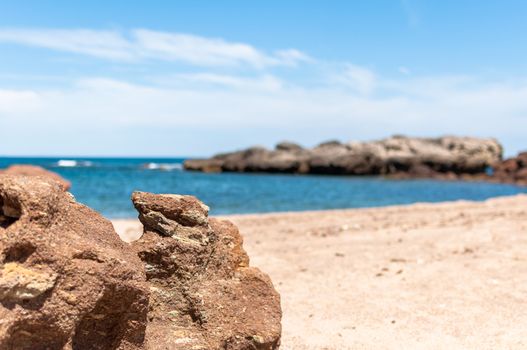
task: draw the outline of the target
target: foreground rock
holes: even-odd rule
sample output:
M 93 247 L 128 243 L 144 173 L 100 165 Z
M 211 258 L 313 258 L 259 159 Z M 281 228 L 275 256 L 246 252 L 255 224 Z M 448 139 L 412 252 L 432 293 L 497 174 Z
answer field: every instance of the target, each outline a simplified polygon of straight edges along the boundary
M 0 175 L 0 349 L 131 349 L 278 349 L 281 332 L 281 313 L 279 297 L 268 277 L 257 269 L 248 267 L 249 260 L 242 247 L 242 239 L 234 225 L 228 222 L 208 218 L 208 208 L 194 197 L 135 193 L 133 199 L 145 229 L 144 236 L 131 246 L 120 240 L 111 223 L 92 210 L 78 203 L 53 180 L 40 177 Z
M 56 173 L 45 169 L 39 166 L 31 165 L 12 165 L 7 168 L 3 170 L 0 170 L 0 174 L 16 175 L 31 176 L 38 176 L 48 178 L 53 180 L 59 183 L 62 188 L 67 192 L 71 187 L 71 183 Z
M 195 160 L 187 160 L 183 166 L 188 170 L 211 172 L 219 171 L 234 172 L 265 172 L 364 175 L 386 175 L 420 177 L 435 177 L 454 176 L 462 174 L 480 174 L 485 172 L 488 167 L 501 160 L 502 147 L 495 139 L 483 139 L 466 137 L 414 138 L 395 136 L 390 138 L 372 142 L 342 143 L 335 141 L 323 143 L 312 149 L 306 149 L 288 142 L 279 144 L 274 151 L 256 147 L 241 151 L 217 155 L 209 159 Z
M 155 349 L 278 349 L 281 333 L 281 312 L 279 296 L 268 277 L 257 269 L 249 267 L 249 260 L 242 246 L 242 239 L 236 227 L 230 222 L 208 218 L 208 207 L 192 196 L 164 195 L 137 192 L 132 195 L 133 204 L 139 212 L 139 218 L 144 226 L 144 236 L 132 244 L 146 265 L 146 275 L 151 291 L 149 319 L 146 335 L 147 348 Z
M 507 159 L 502 162 L 495 165 L 493 174 L 491 179 L 501 182 L 517 184 L 527 186 L 527 152 L 522 152 L 515 157 Z
M 111 223 L 92 210 L 78 203 L 53 180 L 35 177 L 0 175 L 0 349 L 141 349 L 144 339 L 148 307 L 148 289 L 142 264 L 138 258 L 116 234 Z

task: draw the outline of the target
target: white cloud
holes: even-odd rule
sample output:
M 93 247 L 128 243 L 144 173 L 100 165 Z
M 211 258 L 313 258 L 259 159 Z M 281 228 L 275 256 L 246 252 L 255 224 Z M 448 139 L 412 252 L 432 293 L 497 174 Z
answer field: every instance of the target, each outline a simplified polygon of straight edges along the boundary
M 503 141 L 509 154 L 524 148 L 524 131 L 527 127 L 527 78 L 486 81 L 478 77 L 458 75 L 418 76 L 401 67 L 399 77 L 389 79 L 366 67 L 350 63 L 328 62 L 313 59 L 295 49 L 266 53 L 250 45 L 191 35 L 139 29 L 125 32 L 86 30 L 0 30 L 0 42 L 8 42 L 88 55 L 121 62 L 141 62 L 147 60 L 176 61 L 209 68 L 202 71 L 168 71 L 161 76 L 155 75 L 148 65 L 135 66 L 131 78 L 88 77 L 66 78 L 48 88 L 11 89 L 0 86 L 0 130 L 11 130 L 2 136 L 1 153 L 22 154 L 58 154 L 66 150 L 79 154 L 137 154 L 195 155 L 242 147 L 248 143 L 269 144 L 287 138 L 309 145 L 325 139 L 372 139 L 394 134 L 426 135 L 455 134 L 497 137 Z M 301 62 L 310 62 L 311 66 L 302 68 L 301 78 L 287 79 L 287 73 L 269 72 L 265 68 L 276 66 L 293 66 Z M 94 137 L 104 131 L 109 136 L 94 143 Z M 253 71 L 227 69 L 234 66 L 257 68 Z M 169 133 L 165 138 L 157 137 L 159 133 Z M 41 81 L 35 86 L 46 86 Z
M 0 117 L 2 113 L 21 113 L 30 111 L 34 111 L 38 106 L 40 101 L 40 95 L 34 91 L 28 90 L 6 90 L 8 89 L 0 90 Z
M 245 88 L 256 82 L 220 75 L 203 75 L 180 76 L 183 82 L 191 80 L 224 85 L 224 89 L 205 89 L 186 84 L 175 87 L 146 86 L 108 79 L 82 79 L 69 89 L 27 92 L 3 91 L 0 95 L 0 121 L 16 114 L 16 121 L 10 126 L 34 131 L 36 140 L 52 128 L 68 126 L 67 130 L 81 130 L 98 126 L 116 131 L 136 129 L 138 133 L 148 129 L 170 130 L 184 134 L 190 130 L 209 130 L 209 134 L 197 134 L 201 152 L 214 153 L 218 146 L 210 130 L 216 135 L 231 135 L 234 129 L 237 135 L 251 135 L 250 143 L 272 143 L 279 140 L 259 131 L 268 129 L 281 130 L 282 134 L 307 144 L 329 138 L 354 139 L 367 139 L 383 137 L 396 133 L 418 135 L 463 134 L 478 136 L 494 136 L 503 141 L 509 154 L 522 148 L 523 132 L 527 127 L 527 84 L 501 82 L 474 84 L 438 83 L 446 89 L 442 94 L 416 96 L 406 91 L 425 90 L 434 83 L 433 78 L 409 80 L 393 87 L 387 96 L 368 95 L 336 88 L 278 86 L 263 93 L 257 88 Z M 181 154 L 193 154 L 194 148 L 175 137 L 166 141 L 178 149 Z M 240 139 L 231 136 L 224 144 L 225 149 L 241 147 Z M 39 101 L 35 108 L 26 109 L 24 98 Z M 134 137 L 127 141 L 136 146 L 138 138 Z M 107 143 L 107 149 L 112 149 L 112 141 L 98 140 Z M 9 114 L 2 105 L 9 100 Z M 78 131 L 81 138 L 90 136 Z M 21 97 L 20 104 L 12 102 Z M 384 82 L 381 78 L 377 78 L 381 86 Z
M 382 79 L 382 81 L 378 82 L 378 86 L 389 91 L 395 92 L 416 98 L 441 98 L 446 95 L 450 95 L 451 91 L 455 90 L 468 91 L 476 89 L 484 83 L 480 81 L 477 78 L 465 75 L 441 75 L 439 76 L 427 76 L 405 77 L 398 79 Z
M 278 60 L 278 61 L 285 65 L 294 66 L 301 62 L 316 62 L 313 58 L 302 52 L 298 50 L 294 49 L 289 49 L 285 50 L 277 50 L 275 54 Z
M 109 31 L 102 31 L 81 29 L 75 30 L 29 29 L 0 29 L 0 42 L 18 44 L 45 48 L 54 50 L 84 54 L 101 58 L 116 60 L 132 60 L 138 57 L 134 50 L 133 43 L 125 39 L 120 33 Z
M 258 68 L 273 66 L 294 66 L 301 62 L 310 60 L 309 56 L 295 49 L 280 50 L 273 54 L 269 54 L 243 43 L 230 42 L 219 38 L 210 38 L 186 34 L 139 29 L 126 32 L 78 29 L 67 29 L 63 30 L 49 29 L 0 29 L 0 42 L 32 46 L 72 53 L 81 54 L 118 61 L 138 61 L 149 59 L 168 61 L 176 61 L 199 66 L 231 66 L 246 65 Z
M 265 75 L 254 78 L 220 74 L 208 73 L 194 73 L 190 74 L 179 74 L 167 79 L 155 79 L 165 85 L 175 85 L 182 83 L 187 86 L 192 83 L 197 84 L 203 88 L 211 87 L 232 88 L 249 90 L 268 91 L 277 91 L 284 87 L 284 82 L 280 79 L 272 75 Z
M 248 44 L 228 42 L 222 39 L 206 38 L 193 35 L 160 32 L 148 30 L 136 30 L 132 32 L 138 44 L 144 56 L 162 58 L 166 60 L 182 61 L 205 66 L 225 66 L 243 64 L 247 64 L 259 68 L 276 65 L 295 65 L 299 62 L 308 60 L 308 56 L 297 50 L 289 50 L 279 51 L 274 55 L 267 55 Z
M 348 63 L 343 71 L 334 76 L 333 81 L 343 84 L 349 87 L 362 94 L 368 94 L 372 93 L 376 85 L 376 77 L 374 72 L 367 68 L 360 66 L 354 64 Z

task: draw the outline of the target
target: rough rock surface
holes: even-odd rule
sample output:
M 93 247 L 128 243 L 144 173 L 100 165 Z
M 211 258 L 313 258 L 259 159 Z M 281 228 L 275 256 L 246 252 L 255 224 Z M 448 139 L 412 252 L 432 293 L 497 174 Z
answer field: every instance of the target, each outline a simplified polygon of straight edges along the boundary
M 208 159 L 187 160 L 184 165 L 186 169 L 200 171 L 255 172 L 271 172 L 362 175 L 386 175 L 420 177 L 445 177 L 463 174 L 483 174 L 488 167 L 501 160 L 502 148 L 497 140 L 448 136 L 437 138 L 412 138 L 401 136 L 395 136 L 386 139 L 370 142 L 359 142 L 341 143 L 337 141 L 325 142 L 312 149 L 305 149 L 291 143 L 281 143 L 273 150 L 257 147 L 231 153 L 221 154 Z
M 39 166 L 31 165 L 12 165 L 7 168 L 3 170 L 0 170 L 0 174 L 16 175 L 31 176 L 39 176 L 49 178 L 59 183 L 64 190 L 67 191 L 71 188 L 71 183 L 56 173 L 45 169 Z
M 491 178 L 499 182 L 512 183 L 522 185 L 527 185 L 527 152 L 522 152 L 515 157 L 507 159 L 495 165 L 493 174 Z
M 194 197 L 188 196 L 134 193 L 133 200 L 145 229 L 144 236 L 131 245 L 121 241 L 109 221 L 87 207 L 80 204 L 55 181 L 41 177 L 0 175 L 0 349 L 102 349 L 106 350 L 163 349 L 275 349 L 279 346 L 281 331 L 281 316 L 280 299 L 269 278 L 257 269 L 249 267 L 249 260 L 242 246 L 242 239 L 236 227 L 229 222 L 208 218 L 208 208 Z
M 136 254 L 120 240 L 111 223 L 92 210 L 78 203 L 53 180 L 40 177 L 0 175 L 0 349 L 141 349 L 143 345 L 147 318 L 149 290 L 146 284 L 143 266 Z
M 280 298 L 267 275 L 249 266 L 249 259 L 242 247 L 242 239 L 236 227 L 230 222 L 208 218 L 208 207 L 192 196 L 168 195 L 158 195 L 136 191 L 131 198 L 139 214 L 139 218 L 144 226 L 144 236 L 132 244 L 145 264 L 147 279 L 151 289 L 149 321 L 146 333 L 147 349 L 278 349 L 281 333 L 281 317 Z

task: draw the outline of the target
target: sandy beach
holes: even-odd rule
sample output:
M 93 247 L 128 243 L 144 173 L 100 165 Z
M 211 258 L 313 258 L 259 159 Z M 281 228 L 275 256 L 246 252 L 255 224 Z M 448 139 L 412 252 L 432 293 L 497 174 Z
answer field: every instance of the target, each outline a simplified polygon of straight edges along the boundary
M 237 224 L 244 237 L 244 246 L 251 258 L 251 263 L 269 274 L 282 297 L 283 319 L 282 349 L 526 349 L 527 342 L 527 195 L 492 199 L 484 202 L 463 201 L 435 204 L 419 204 L 381 208 L 231 216 L 225 217 Z M 132 237 L 141 231 L 140 222 L 133 220 L 114 220 L 114 226 L 121 237 Z

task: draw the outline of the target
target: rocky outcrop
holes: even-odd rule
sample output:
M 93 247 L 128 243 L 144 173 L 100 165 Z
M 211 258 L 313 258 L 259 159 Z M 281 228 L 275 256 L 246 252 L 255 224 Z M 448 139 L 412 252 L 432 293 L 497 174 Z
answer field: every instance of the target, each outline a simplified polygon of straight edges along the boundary
M 463 174 L 480 174 L 485 172 L 488 167 L 501 160 L 502 147 L 496 140 L 465 137 L 415 138 L 400 136 L 370 142 L 359 142 L 341 143 L 337 141 L 326 142 L 312 149 L 306 149 L 291 143 L 280 143 L 275 150 L 269 150 L 259 147 L 215 156 L 209 159 L 187 160 L 184 164 L 185 169 L 200 171 L 255 172 L 269 172 L 358 175 L 385 175 L 418 177 L 453 176 Z
M 0 349 L 141 349 L 144 341 L 147 317 L 149 292 L 142 263 L 137 256 L 116 234 L 111 223 L 92 210 L 78 203 L 53 180 L 37 177 L 0 175 Z
M 515 157 L 507 159 L 495 165 L 492 177 L 495 181 L 507 183 L 511 183 L 520 185 L 527 186 L 527 152 L 522 152 Z
M 230 222 L 208 218 L 208 207 L 193 197 L 187 196 L 134 193 L 133 200 L 145 229 L 144 236 L 131 245 L 121 241 L 109 221 L 90 209 L 78 203 L 53 180 L 41 177 L 0 175 L 0 349 L 99 349 L 103 350 L 166 349 L 275 349 L 279 347 L 281 313 L 279 297 L 268 277 L 257 269 L 249 267 L 249 260 L 242 247 L 242 239 L 236 227 Z
M 39 166 L 31 165 L 12 165 L 7 168 L 3 170 L 0 170 L 0 174 L 16 175 L 31 176 L 38 176 L 48 178 L 58 182 L 61 187 L 67 192 L 71 187 L 71 183 L 56 173 L 45 169 Z
M 259 147 L 253 147 L 246 150 L 225 154 L 217 155 L 210 159 L 198 160 L 186 160 L 184 164 L 185 169 L 208 172 L 268 172 L 273 173 L 277 172 L 290 173 L 305 173 L 310 169 L 306 167 L 309 157 L 310 151 L 301 149 L 292 149 L 285 150 L 279 149 L 272 151 Z
M 249 266 L 249 259 L 242 247 L 242 239 L 236 227 L 231 222 L 208 218 L 208 207 L 192 196 L 164 195 L 137 192 L 132 195 L 133 204 L 139 212 L 139 218 L 144 226 L 144 236 L 132 244 L 146 267 L 146 275 L 151 291 L 149 319 L 146 335 L 147 348 L 154 349 L 275 349 L 279 346 L 281 330 L 280 324 L 281 312 L 279 296 L 268 277 L 257 269 Z

